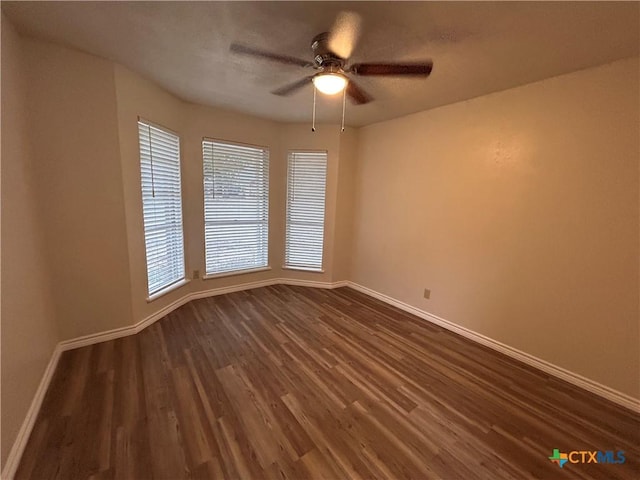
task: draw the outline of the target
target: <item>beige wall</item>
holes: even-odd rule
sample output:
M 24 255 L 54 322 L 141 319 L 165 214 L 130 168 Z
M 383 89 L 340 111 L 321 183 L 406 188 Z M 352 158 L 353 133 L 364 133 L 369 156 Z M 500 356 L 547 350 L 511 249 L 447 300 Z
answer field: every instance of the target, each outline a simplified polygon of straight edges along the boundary
M 131 292 L 134 322 L 139 322 L 189 293 L 273 278 L 273 271 L 204 280 L 200 278 L 193 279 L 187 284 L 151 302 L 146 301 L 147 289 L 145 251 L 140 184 L 139 151 L 136 121 L 139 117 L 173 130 L 181 137 L 182 190 L 183 197 L 183 217 L 185 236 L 185 258 L 187 275 L 191 275 L 194 269 L 204 274 L 204 228 L 201 142 L 204 136 L 270 147 L 270 178 L 272 190 L 278 187 L 277 178 L 273 173 L 278 157 L 277 128 L 275 123 L 236 113 L 185 103 L 145 79 L 123 67 L 116 65 L 115 70 L 120 147 L 126 210 L 127 229 L 131 267 Z M 277 233 L 271 228 L 269 240 L 272 244 Z M 270 215 L 274 217 L 272 193 Z
M 278 268 L 281 272 L 278 277 L 327 282 L 334 281 L 333 269 L 334 247 L 338 185 L 338 173 L 340 161 L 340 144 L 341 140 L 340 127 L 336 125 L 316 125 L 316 131 L 312 132 L 310 124 L 288 124 L 282 126 L 280 133 L 282 157 L 278 174 L 283 181 L 279 194 L 279 214 L 276 220 L 279 233 L 276 258 Z M 323 262 L 323 273 L 299 271 L 281 268 L 284 264 L 285 223 L 286 211 L 286 191 L 287 155 L 290 150 L 327 150 L 327 179 L 325 199 L 325 220 Z
M 359 130 L 351 128 L 346 128 L 345 132 L 341 135 L 337 192 L 334 244 L 333 271 L 333 281 L 349 280 L 352 249 L 352 242 L 354 219 L 354 212 L 356 172 L 358 137 Z
M 353 144 L 354 133 L 352 129 L 340 135 L 339 127 L 334 125 L 319 125 L 315 133 L 310 132 L 310 125 L 291 125 L 278 123 L 238 113 L 183 102 L 145 79 L 123 67 L 115 65 L 115 76 L 121 162 L 122 166 L 130 265 L 131 295 L 134 322 L 141 321 L 189 293 L 282 277 L 306 280 L 329 282 L 334 280 L 334 251 L 342 248 L 334 244 L 338 203 L 338 169 L 343 157 L 352 164 L 355 158 Z M 181 150 L 186 269 L 189 276 L 196 269 L 202 275 L 205 271 L 204 248 L 204 226 L 201 141 L 205 137 L 269 147 L 270 153 L 270 212 L 269 257 L 270 271 L 208 279 L 192 278 L 189 283 L 151 302 L 147 302 L 146 271 L 140 184 L 138 137 L 136 124 L 138 116 L 175 131 L 181 137 Z M 286 191 L 286 154 L 291 149 L 315 149 L 328 151 L 328 169 L 325 232 L 324 273 L 318 273 L 283 270 Z M 348 143 L 348 148 L 342 149 L 342 140 Z M 344 211 L 351 207 L 343 204 Z M 344 264 L 345 253 L 341 250 Z
M 367 127 L 360 129 L 353 256 L 351 280 L 640 399 L 639 279 L 638 274 L 639 242 L 639 67 L 637 57 L 574 73 Z M 431 300 L 423 299 L 423 288 L 431 288 Z
M 122 175 L 119 157 L 118 124 L 113 64 L 93 56 L 42 42 L 29 40 L 25 43 L 28 75 L 30 143 L 34 156 L 37 191 L 46 241 L 45 254 L 50 263 L 52 275 L 51 281 L 62 337 L 67 339 L 128 325 L 132 322 L 130 285 Z
M 338 126 L 320 125 L 314 135 L 307 125 L 281 124 L 241 114 L 186 103 L 124 68 L 102 59 L 35 40 L 20 42 L 11 28 L 3 25 L 2 130 L 2 199 L 4 206 L 2 220 L 2 432 L 4 460 L 56 341 L 131 325 L 157 312 L 187 293 L 278 277 L 325 281 L 350 279 L 639 398 L 638 331 L 638 60 L 623 61 L 340 134 Z M 187 272 L 204 269 L 201 140 L 204 136 L 270 147 L 270 271 L 208 280 L 198 279 L 148 304 L 147 300 L 137 130 L 138 116 L 172 129 L 181 135 Z M 323 149 L 329 152 L 324 274 L 283 270 L 286 153 L 292 149 Z M 421 298 L 424 287 L 433 289 L 430 302 Z
M 324 281 L 332 281 L 335 220 L 337 205 L 337 185 L 341 135 L 337 126 L 321 125 L 313 135 L 307 125 L 286 125 L 237 113 L 186 103 L 125 68 L 102 59 L 41 41 L 29 40 L 25 43 L 28 72 L 30 127 L 35 134 L 33 145 L 38 167 L 36 174 L 38 202 L 42 210 L 47 254 L 52 270 L 54 296 L 63 340 L 134 324 L 159 311 L 188 293 L 279 277 Z M 188 276 L 195 270 L 204 271 L 202 163 L 201 152 L 202 136 L 265 146 L 270 149 L 270 271 L 211 279 L 193 279 L 186 285 L 151 302 L 147 302 L 146 271 L 140 185 L 137 121 L 139 117 L 171 129 L 181 136 L 186 269 Z M 329 150 L 325 261 L 325 273 L 282 271 L 287 150 L 296 148 Z
M 44 241 L 35 200 L 34 163 L 30 140 L 31 132 L 27 123 L 25 76 L 21 42 L 13 28 L 2 15 L 1 60 L 2 146 L 1 199 L 2 207 L 1 230 L 2 297 L 1 306 L 1 373 L 2 382 L 1 397 L 1 441 L 0 463 L 4 464 L 55 347 L 59 339 L 44 250 Z
M 184 295 L 187 286 L 150 304 L 146 302 L 147 286 L 145 248 L 142 213 L 142 204 L 137 122 L 139 116 L 181 134 L 183 126 L 182 107 L 181 102 L 161 89 L 139 77 L 123 67 L 116 65 L 114 71 L 116 90 L 116 102 L 118 122 L 119 159 L 121 164 L 125 214 L 127 245 L 129 257 L 129 276 L 131 289 L 128 293 L 132 307 L 132 323 L 136 323 L 153 312 L 155 308 L 159 309 Z M 189 263 L 188 249 L 185 249 L 186 262 Z M 187 212 L 185 211 L 183 222 L 187 223 Z M 180 146 L 184 152 L 184 143 Z
M 281 181 L 276 174 L 279 157 L 276 123 L 237 113 L 186 103 L 183 108 L 185 113 L 186 122 L 183 136 L 184 158 L 183 170 L 185 174 L 183 184 L 187 194 L 184 205 L 184 209 L 188 222 L 185 226 L 189 242 L 190 271 L 198 269 L 201 277 L 205 271 L 204 222 L 204 200 L 202 154 L 202 138 L 206 137 L 267 147 L 270 153 L 269 170 L 270 195 L 269 210 L 269 264 L 274 267 L 274 244 L 278 232 L 273 226 L 277 196 Z M 192 291 L 203 291 L 243 283 L 265 280 L 274 277 L 275 270 L 223 277 L 204 280 L 202 278 L 192 280 Z

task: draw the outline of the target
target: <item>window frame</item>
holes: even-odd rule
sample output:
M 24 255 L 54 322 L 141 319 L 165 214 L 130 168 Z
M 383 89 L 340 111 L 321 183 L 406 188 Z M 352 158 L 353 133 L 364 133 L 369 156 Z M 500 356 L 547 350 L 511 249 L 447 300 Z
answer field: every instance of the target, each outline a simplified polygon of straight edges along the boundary
M 140 178 L 139 184 L 140 192 L 141 209 L 145 265 L 145 275 L 147 296 L 145 301 L 150 302 L 188 283 L 190 280 L 187 276 L 185 239 L 184 224 L 184 208 L 182 182 L 182 140 L 179 133 L 167 127 L 138 116 L 137 121 L 138 151 L 138 156 L 139 160 L 138 171 Z M 174 279 L 169 283 L 163 285 L 152 292 L 149 287 L 149 271 L 147 241 L 147 232 L 145 223 L 144 200 L 144 188 L 142 174 L 142 145 L 140 141 L 140 126 L 156 129 L 173 136 L 177 139 L 178 147 L 178 183 L 180 192 L 179 196 L 180 204 L 180 242 L 182 253 L 181 278 Z M 149 135 L 149 142 L 151 145 L 151 135 Z
M 325 258 L 327 218 L 327 194 L 329 163 L 329 154 L 328 150 L 320 149 L 291 149 L 287 151 L 286 178 L 285 218 L 284 231 L 284 252 L 282 269 L 315 273 L 325 273 Z M 295 154 L 325 154 L 324 179 L 324 192 L 323 207 L 322 230 L 321 264 L 319 268 L 306 266 L 288 265 L 287 260 L 289 221 L 289 193 L 291 186 L 289 180 L 290 176 L 289 173 L 291 157 Z
M 270 220 L 271 214 L 270 209 L 271 203 L 271 186 L 270 182 L 271 178 L 271 155 L 270 148 L 267 146 L 229 140 L 212 137 L 204 136 L 201 139 L 202 162 L 203 212 L 202 218 L 203 222 L 203 246 L 204 272 L 201 279 L 205 280 L 261 272 L 271 270 L 270 239 L 271 229 Z M 207 270 L 207 243 L 206 234 L 207 224 L 206 215 L 207 211 L 206 200 L 206 189 L 205 185 L 206 177 L 204 173 L 205 164 L 204 147 L 205 142 L 216 143 L 229 146 L 235 146 L 261 150 L 265 152 L 266 156 L 266 219 L 265 223 L 266 227 L 266 265 L 247 268 L 210 273 Z

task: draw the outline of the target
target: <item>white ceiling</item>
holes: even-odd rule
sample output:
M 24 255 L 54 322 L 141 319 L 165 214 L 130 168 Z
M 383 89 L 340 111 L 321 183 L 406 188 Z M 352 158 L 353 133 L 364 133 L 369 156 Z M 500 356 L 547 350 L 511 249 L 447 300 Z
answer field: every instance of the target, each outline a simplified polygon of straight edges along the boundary
M 347 107 L 347 123 L 356 127 L 447 104 L 638 54 L 640 45 L 640 2 L 519 2 L 505 3 L 479 2 L 2 2 L 2 9 L 22 33 L 70 46 L 120 63 L 150 79 L 186 101 L 231 109 L 286 122 L 310 121 L 312 98 L 311 85 L 289 98 L 273 96 L 270 91 L 310 73 L 307 69 L 229 54 L 229 44 L 235 42 L 311 60 L 310 42 L 313 36 L 330 28 L 337 14 L 343 10 L 357 11 L 363 18 L 363 31 L 351 61 L 413 61 L 431 58 L 435 66 L 429 79 L 361 78 L 358 83 L 377 99 L 369 105 Z M 338 122 L 341 114 L 341 98 L 321 96 L 318 106 L 318 120 Z

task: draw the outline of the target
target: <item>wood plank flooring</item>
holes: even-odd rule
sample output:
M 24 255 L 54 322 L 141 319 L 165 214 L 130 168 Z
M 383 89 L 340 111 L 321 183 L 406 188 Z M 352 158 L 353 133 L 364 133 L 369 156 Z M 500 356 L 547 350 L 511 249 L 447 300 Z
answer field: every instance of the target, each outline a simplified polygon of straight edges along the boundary
M 640 473 L 640 418 L 636 414 L 348 288 L 325 290 L 286 286 L 274 286 L 192 301 L 137 335 L 66 352 L 61 359 L 17 472 L 17 479 L 174 479 L 191 478 L 294 479 L 437 478 L 452 479 L 575 478 L 632 479 Z M 565 464 L 562 469 L 548 459 L 555 447 L 564 452 L 575 450 L 624 450 L 625 464 Z

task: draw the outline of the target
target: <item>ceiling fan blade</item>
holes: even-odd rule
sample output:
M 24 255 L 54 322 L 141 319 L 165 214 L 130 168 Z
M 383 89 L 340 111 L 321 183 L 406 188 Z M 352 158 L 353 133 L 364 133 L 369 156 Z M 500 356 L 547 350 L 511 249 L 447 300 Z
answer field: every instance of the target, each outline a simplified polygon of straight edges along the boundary
M 350 79 L 346 88 L 346 93 L 350 100 L 357 105 L 360 105 L 368 103 L 372 101 L 373 97 L 356 84 L 353 80 Z
M 294 93 L 305 86 L 310 83 L 313 76 L 309 76 L 290 84 L 286 85 L 275 90 L 270 93 L 281 96 L 288 96 Z
M 404 64 L 398 63 L 366 63 L 354 64 L 349 68 L 349 72 L 362 76 L 400 76 L 404 75 L 419 76 L 427 76 L 431 73 L 433 66 L 433 62 L 429 61 L 421 63 L 408 63 Z
M 350 57 L 360 35 L 360 31 L 362 20 L 359 14 L 349 11 L 343 11 L 339 13 L 329 34 L 328 42 L 328 46 L 330 50 L 341 58 L 346 59 Z
M 291 65 L 297 65 L 303 67 L 308 67 L 313 65 L 309 61 L 286 55 L 282 55 L 269 52 L 235 43 L 230 45 L 230 51 L 237 54 L 241 54 L 265 59 Z

